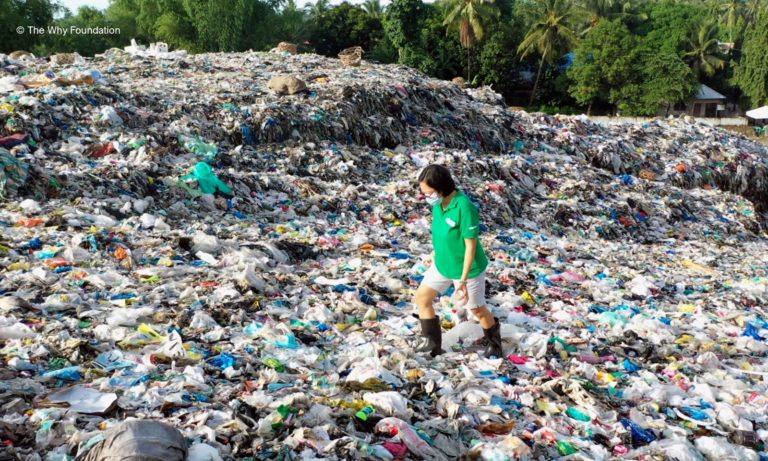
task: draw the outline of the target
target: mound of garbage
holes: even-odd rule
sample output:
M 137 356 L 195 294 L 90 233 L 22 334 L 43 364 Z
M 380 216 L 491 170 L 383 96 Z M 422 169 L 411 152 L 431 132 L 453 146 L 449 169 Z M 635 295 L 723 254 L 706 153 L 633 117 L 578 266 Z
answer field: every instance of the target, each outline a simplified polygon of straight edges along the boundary
M 171 424 L 185 437 L 189 460 L 250 459 L 676 459 L 768 459 L 767 277 L 768 149 L 741 136 L 687 119 L 656 120 L 642 125 L 602 125 L 583 118 L 512 112 L 490 88 L 466 89 L 398 65 L 345 66 L 337 59 L 285 52 L 188 55 L 157 44 L 148 49 L 134 44 L 88 59 L 73 55 L 50 59 L 0 56 L 0 326 L 0 453 L 9 459 L 62 460 L 83 457 L 123 420 L 152 420 Z M 420 200 L 416 180 L 419 169 L 436 162 L 450 167 L 461 189 L 480 207 L 483 245 L 488 255 L 488 306 L 501 321 L 506 357 L 486 358 L 479 351 L 480 327 L 449 292 L 437 300 L 447 353 L 434 359 L 413 353 L 408 343 L 420 331 L 411 300 L 431 251 L 429 207 Z

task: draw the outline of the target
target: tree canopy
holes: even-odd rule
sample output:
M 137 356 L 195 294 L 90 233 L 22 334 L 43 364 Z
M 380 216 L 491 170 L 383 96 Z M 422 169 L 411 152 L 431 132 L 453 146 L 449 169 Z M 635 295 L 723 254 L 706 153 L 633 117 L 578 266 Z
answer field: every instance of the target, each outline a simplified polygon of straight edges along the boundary
M 112 0 L 105 10 L 83 7 L 74 12 L 61 7 L 57 0 L 0 0 L 0 52 L 24 50 L 44 55 L 61 51 L 74 51 L 91 56 L 112 47 L 125 47 L 133 37 L 145 45 L 158 40 L 194 52 L 268 50 L 284 40 L 298 44 L 301 51 L 334 57 L 345 47 L 362 46 L 368 59 L 383 63 L 399 62 L 443 80 L 466 75 L 469 85 L 490 85 L 512 104 L 574 112 L 597 110 L 636 114 L 660 113 L 689 98 L 700 84 L 705 83 L 751 107 L 768 102 L 768 2 L 761 0 L 440 0 L 430 3 L 419 0 L 393 0 L 385 6 L 380 0 L 363 0 L 355 4 L 318 0 L 301 7 L 293 0 Z M 119 35 L 67 35 L 16 33 L 16 27 L 34 26 L 119 28 Z

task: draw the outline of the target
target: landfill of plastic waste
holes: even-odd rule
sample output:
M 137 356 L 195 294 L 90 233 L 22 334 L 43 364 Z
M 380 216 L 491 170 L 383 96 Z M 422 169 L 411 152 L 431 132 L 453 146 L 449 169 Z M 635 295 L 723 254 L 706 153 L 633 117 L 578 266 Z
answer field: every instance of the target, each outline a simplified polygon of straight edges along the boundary
M 42 58 L 0 59 L 0 458 L 32 460 L 81 460 L 125 419 L 167 422 L 186 438 L 189 461 L 236 459 L 485 459 L 768 460 L 768 312 L 768 247 L 764 232 L 768 207 L 768 150 L 744 137 L 687 119 L 659 120 L 640 125 L 600 125 L 581 117 L 546 116 L 509 110 L 489 88 L 465 89 L 397 65 L 342 66 L 339 60 L 290 52 L 187 55 L 158 43 L 148 48 L 136 45 L 56 66 Z M 483 244 L 489 259 L 488 306 L 502 323 L 505 357 L 483 357 L 478 325 L 449 292 L 435 302 L 443 323 L 446 354 L 433 358 L 416 355 L 408 344 L 420 331 L 411 301 L 431 254 L 429 210 L 416 188 L 417 171 L 435 161 L 450 167 L 461 189 L 480 207 Z M 295 76 L 307 89 L 287 96 L 270 91 L 267 83 L 275 76 Z M 168 441 L 176 456 L 185 449 Z

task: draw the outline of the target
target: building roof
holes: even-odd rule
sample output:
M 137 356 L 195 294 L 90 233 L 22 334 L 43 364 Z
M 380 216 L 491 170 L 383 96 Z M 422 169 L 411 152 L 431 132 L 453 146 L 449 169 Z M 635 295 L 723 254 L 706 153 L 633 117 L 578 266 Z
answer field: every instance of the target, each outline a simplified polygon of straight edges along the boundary
M 694 100 L 726 100 L 727 98 L 707 85 L 701 84 L 700 88 L 694 98 Z
M 765 106 L 758 108 L 746 112 L 747 117 L 759 120 L 763 120 L 768 119 L 768 106 Z

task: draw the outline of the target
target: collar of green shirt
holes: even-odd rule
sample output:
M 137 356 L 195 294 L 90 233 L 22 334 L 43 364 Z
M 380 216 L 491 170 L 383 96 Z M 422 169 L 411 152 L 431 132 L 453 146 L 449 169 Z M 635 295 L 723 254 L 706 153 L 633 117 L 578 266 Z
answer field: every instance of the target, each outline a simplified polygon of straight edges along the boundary
M 442 204 L 440 202 L 441 209 L 445 211 L 447 211 L 458 206 L 458 203 L 456 199 L 464 195 L 459 189 L 456 189 L 456 195 L 452 198 L 450 203 L 448 204 L 447 208 L 442 208 Z

